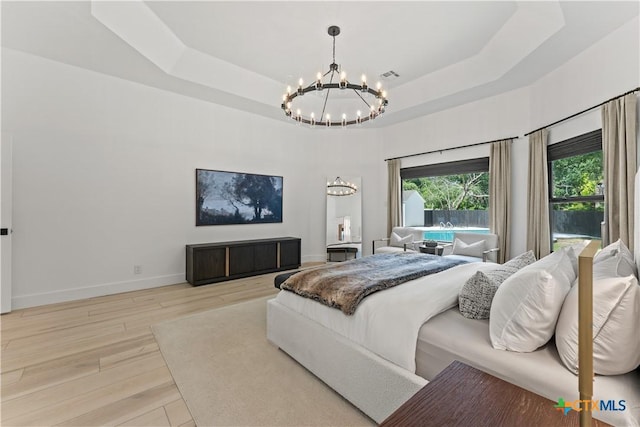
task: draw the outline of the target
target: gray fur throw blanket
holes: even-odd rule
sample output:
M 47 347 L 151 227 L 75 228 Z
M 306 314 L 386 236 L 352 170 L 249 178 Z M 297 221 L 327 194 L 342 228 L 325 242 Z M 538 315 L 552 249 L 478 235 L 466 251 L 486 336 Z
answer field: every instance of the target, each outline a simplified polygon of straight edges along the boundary
M 327 306 L 339 309 L 347 315 L 352 315 L 363 298 L 375 292 L 393 287 L 414 279 L 446 270 L 457 265 L 467 263 L 465 261 L 438 256 L 413 252 L 400 252 L 394 253 L 377 254 L 337 264 L 325 265 L 320 267 L 299 272 L 291 276 L 281 285 L 281 289 L 293 292 L 301 296 L 313 299 Z

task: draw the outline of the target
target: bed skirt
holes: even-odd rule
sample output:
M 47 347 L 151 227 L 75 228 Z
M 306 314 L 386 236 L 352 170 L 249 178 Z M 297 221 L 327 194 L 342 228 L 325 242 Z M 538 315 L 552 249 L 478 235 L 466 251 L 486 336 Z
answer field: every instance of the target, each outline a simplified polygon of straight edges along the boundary
M 355 344 L 346 338 L 301 315 L 272 299 L 267 302 L 267 339 L 288 354 L 371 418 L 379 424 L 426 384 L 426 380 L 402 368 Z

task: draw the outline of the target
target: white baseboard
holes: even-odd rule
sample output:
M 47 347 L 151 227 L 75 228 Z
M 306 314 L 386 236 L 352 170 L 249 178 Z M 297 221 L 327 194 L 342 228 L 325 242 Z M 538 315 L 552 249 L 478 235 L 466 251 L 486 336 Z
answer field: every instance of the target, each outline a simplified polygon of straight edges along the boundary
M 12 296 L 12 309 L 17 309 L 70 301 L 101 296 L 165 286 L 185 282 L 185 274 L 182 273 L 152 277 L 129 281 L 116 282 L 86 287 L 68 289 L 51 292 L 35 294 L 16 296 Z
M 327 258 L 326 252 L 325 254 L 317 255 L 306 255 L 301 257 L 302 264 L 313 262 L 326 262 Z

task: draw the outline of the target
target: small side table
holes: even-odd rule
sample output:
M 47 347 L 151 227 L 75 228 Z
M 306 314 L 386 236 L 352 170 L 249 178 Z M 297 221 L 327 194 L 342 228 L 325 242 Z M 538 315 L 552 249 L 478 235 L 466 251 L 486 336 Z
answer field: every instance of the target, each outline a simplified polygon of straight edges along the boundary
M 571 411 L 566 415 L 554 408 L 555 402 L 469 366 L 459 361 L 455 361 L 444 370 L 393 413 L 382 423 L 381 427 L 471 426 L 579 426 L 579 414 L 575 411 Z M 592 426 L 607 426 L 609 425 L 593 418 Z
M 435 255 L 442 256 L 444 248 L 444 247 L 439 245 L 434 247 L 432 245 L 431 247 L 423 245 L 419 245 L 419 249 L 421 253 L 431 254 Z
M 337 247 L 327 247 L 327 261 L 334 262 L 341 262 L 357 258 L 357 254 L 358 250 L 356 247 L 336 246 Z

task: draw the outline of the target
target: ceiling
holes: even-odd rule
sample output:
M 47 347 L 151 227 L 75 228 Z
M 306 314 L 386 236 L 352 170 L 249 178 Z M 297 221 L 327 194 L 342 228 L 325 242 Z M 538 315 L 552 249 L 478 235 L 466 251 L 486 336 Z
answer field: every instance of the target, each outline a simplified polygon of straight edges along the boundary
M 283 121 L 287 120 L 279 106 L 287 84 L 295 87 L 300 76 L 309 83 L 319 71 L 327 71 L 332 59 L 332 38 L 326 33 L 329 25 L 341 26 L 341 34 L 336 37 L 336 60 L 352 81 L 358 81 L 364 72 L 370 84 L 379 79 L 388 92 L 389 102 L 386 115 L 365 125 L 378 128 L 531 84 L 639 14 L 640 3 L 604 1 L 534 2 L 483 1 L 335 2 L 206 1 L 54 2 L 2 2 L 2 46 L 106 74 Z M 398 78 L 387 79 L 379 76 L 388 71 L 398 73 Z

